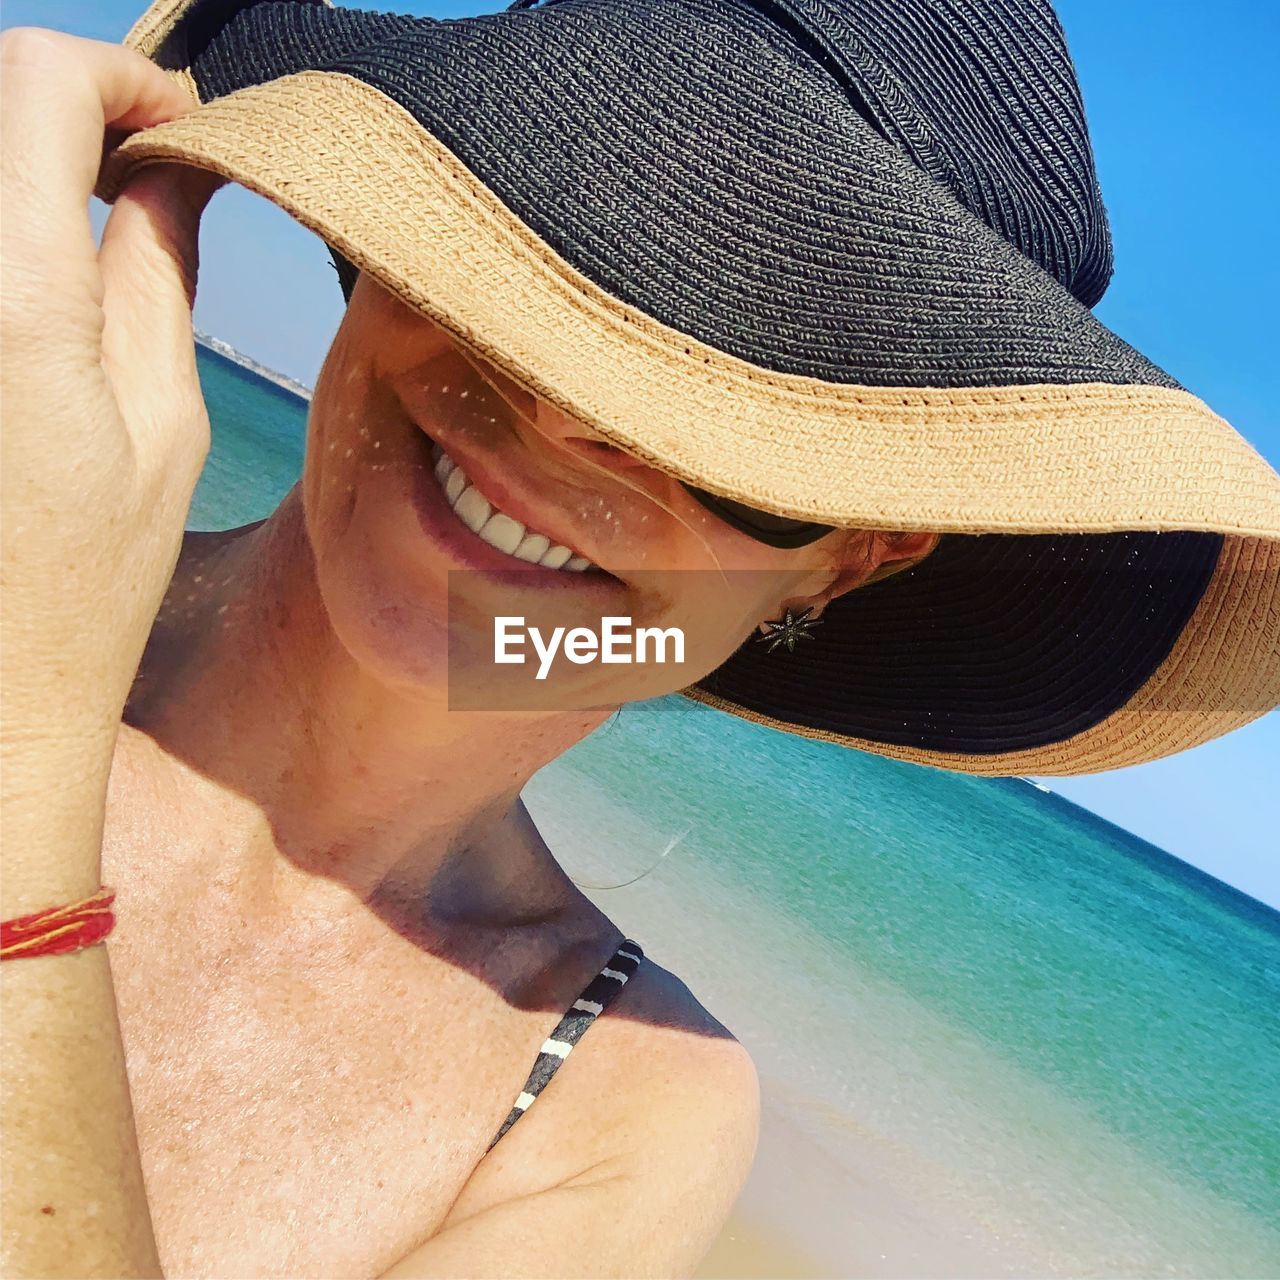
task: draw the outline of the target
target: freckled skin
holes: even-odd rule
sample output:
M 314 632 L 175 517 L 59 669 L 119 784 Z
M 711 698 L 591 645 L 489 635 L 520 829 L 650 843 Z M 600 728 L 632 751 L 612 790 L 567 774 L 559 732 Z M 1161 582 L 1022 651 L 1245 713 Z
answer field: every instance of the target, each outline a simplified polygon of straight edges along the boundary
M 260 817 L 237 814 L 235 823 L 254 827 L 250 843 L 273 865 L 288 842 L 291 864 L 318 866 L 371 892 L 391 865 L 406 858 L 425 877 L 440 857 L 417 848 L 427 830 L 444 846 L 513 805 L 524 780 L 625 704 L 685 686 L 723 661 L 754 631 L 789 607 L 820 617 L 825 600 L 854 587 L 878 566 L 928 553 L 937 537 L 838 530 L 802 549 L 785 550 L 760 544 L 712 515 L 671 477 L 626 454 L 457 344 L 446 332 L 361 274 L 311 399 L 303 478 L 269 518 L 238 530 L 188 535 L 126 708 L 126 721 L 225 791 L 252 798 L 272 818 L 271 840 L 258 829 Z M 657 664 L 556 666 L 560 715 L 449 712 L 449 695 L 473 676 L 493 678 L 491 614 L 508 611 L 509 591 L 476 573 L 453 573 L 455 598 L 447 608 L 453 555 L 424 534 L 411 497 L 414 484 L 435 486 L 428 435 L 481 462 L 525 500 L 530 528 L 545 525 L 617 579 L 622 608 L 639 626 L 682 626 L 692 653 L 683 670 Z M 557 623 L 575 625 L 573 594 L 554 597 Z M 549 575 L 574 590 L 584 576 L 565 572 Z M 518 602 L 535 615 L 540 593 L 526 593 Z M 268 914 L 247 897 L 248 918 Z

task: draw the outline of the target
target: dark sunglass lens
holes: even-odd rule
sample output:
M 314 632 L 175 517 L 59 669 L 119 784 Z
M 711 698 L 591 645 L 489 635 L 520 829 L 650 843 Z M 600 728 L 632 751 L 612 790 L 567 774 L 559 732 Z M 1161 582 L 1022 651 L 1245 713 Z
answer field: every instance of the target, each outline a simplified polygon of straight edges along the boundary
M 817 540 L 832 531 L 832 526 L 788 517 L 758 509 L 734 500 L 720 497 L 686 484 L 685 488 L 705 507 L 734 527 L 765 544 L 786 548 L 802 546 Z

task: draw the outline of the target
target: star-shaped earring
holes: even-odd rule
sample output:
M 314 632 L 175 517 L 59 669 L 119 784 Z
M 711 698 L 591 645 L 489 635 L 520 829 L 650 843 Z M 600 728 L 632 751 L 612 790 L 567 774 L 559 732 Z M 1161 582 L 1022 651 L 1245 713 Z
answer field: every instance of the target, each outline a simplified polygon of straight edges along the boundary
M 763 625 L 770 629 L 768 634 L 756 638 L 761 642 L 769 643 L 768 652 L 772 652 L 780 645 L 785 645 L 789 651 L 794 651 L 797 640 L 805 638 L 813 639 L 812 629 L 822 622 L 821 618 L 808 618 L 813 611 L 812 605 L 798 615 L 794 615 L 789 607 L 786 611 L 784 618 L 779 621 L 766 621 Z

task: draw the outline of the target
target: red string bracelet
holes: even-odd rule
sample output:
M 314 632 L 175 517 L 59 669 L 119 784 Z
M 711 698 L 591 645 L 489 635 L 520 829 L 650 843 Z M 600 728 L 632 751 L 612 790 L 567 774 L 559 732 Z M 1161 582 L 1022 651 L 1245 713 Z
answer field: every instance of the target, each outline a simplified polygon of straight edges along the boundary
M 105 939 L 115 925 L 115 917 L 111 909 L 115 896 L 115 890 L 104 886 L 93 895 L 79 902 L 47 909 L 0 923 L 0 960 L 69 953 L 92 945 Z

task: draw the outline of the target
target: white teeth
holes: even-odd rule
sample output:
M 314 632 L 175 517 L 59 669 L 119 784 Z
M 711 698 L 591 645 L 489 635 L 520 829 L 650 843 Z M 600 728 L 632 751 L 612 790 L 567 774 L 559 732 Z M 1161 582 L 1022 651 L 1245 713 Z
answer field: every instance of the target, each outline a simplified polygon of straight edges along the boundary
M 491 545 L 508 554 L 513 554 L 523 539 L 525 531 L 523 525 L 502 513 L 495 513 L 479 532 L 481 537 Z
M 456 515 L 475 533 L 495 548 L 520 560 L 552 568 L 581 572 L 595 567 L 592 562 L 562 544 L 553 544 L 545 535 L 527 530 L 522 523 L 494 508 L 479 490 L 472 486 L 464 471 L 434 441 L 431 450 L 436 478 Z
M 453 505 L 454 513 L 474 532 L 479 533 L 492 515 L 492 507 L 476 488 L 468 486 Z
M 533 563 L 538 563 L 550 546 L 550 540 L 543 534 L 527 534 L 514 552 L 515 557 Z

